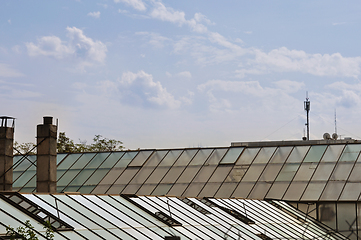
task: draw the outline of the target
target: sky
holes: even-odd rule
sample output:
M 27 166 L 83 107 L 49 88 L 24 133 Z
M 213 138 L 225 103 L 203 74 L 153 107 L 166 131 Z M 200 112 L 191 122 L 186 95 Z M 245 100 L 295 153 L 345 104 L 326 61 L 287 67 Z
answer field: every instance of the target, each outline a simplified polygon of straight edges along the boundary
M 361 47 L 361 1 L 307 0 L 302 1 L 288 0 L 260 1 L 230 0 L 225 1 L 191 0 L 174 1 L 166 0 L 77 0 L 37 1 L 1 0 L 0 8 L 0 115 L 16 117 L 15 140 L 19 142 L 35 142 L 36 125 L 42 123 L 42 116 L 52 116 L 58 120 L 58 129 L 76 142 L 91 142 L 94 135 L 123 141 L 125 149 L 227 146 L 234 142 L 281 140 L 300 140 L 305 134 L 306 114 L 303 107 L 307 92 L 311 102 L 310 121 L 310 139 L 321 139 L 325 132 L 332 133 L 336 131 L 340 136 L 361 139 Z

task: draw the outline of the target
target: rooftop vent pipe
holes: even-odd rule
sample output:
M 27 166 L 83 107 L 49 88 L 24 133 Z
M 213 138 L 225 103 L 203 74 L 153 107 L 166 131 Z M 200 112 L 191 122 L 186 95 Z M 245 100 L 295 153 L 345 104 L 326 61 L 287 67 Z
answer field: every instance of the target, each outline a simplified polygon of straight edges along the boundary
M 52 124 L 54 118 L 46 115 L 43 119 L 43 124 L 37 125 L 37 192 L 48 193 L 56 193 L 57 169 L 56 161 L 57 155 L 57 126 Z
M 1 122 L 0 129 L 0 191 L 12 191 L 13 173 L 13 148 L 14 130 L 15 118 L 4 116 L 0 117 Z

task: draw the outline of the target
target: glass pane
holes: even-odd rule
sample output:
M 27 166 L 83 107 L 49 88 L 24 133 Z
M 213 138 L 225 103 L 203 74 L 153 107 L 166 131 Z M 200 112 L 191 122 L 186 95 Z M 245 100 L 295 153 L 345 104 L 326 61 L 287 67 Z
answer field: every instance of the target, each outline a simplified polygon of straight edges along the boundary
M 122 190 L 122 194 L 136 194 L 136 193 L 139 189 L 141 186 L 141 184 L 129 184 Z
M 128 168 L 124 170 L 120 177 L 116 180 L 115 184 L 128 184 L 136 173 L 138 172 L 139 168 Z
M 139 152 L 135 151 L 127 151 L 129 152 L 125 152 L 125 153 L 122 157 L 116 164 L 114 167 L 114 168 L 118 168 L 125 167 L 129 164 L 136 155 Z
M 207 183 L 199 194 L 198 197 L 213 197 L 219 188 L 221 184 L 222 183 Z
M 271 183 L 263 182 L 257 182 L 257 183 L 253 189 L 252 191 L 247 198 L 252 199 L 256 199 L 263 200 L 266 194 L 271 186 Z
M 83 169 L 90 161 L 95 155 L 95 153 L 85 153 L 69 168 L 72 169 Z
M 157 185 L 158 184 L 143 184 L 136 194 L 139 195 L 150 195 Z
M 242 180 L 242 182 L 247 181 L 253 181 L 253 182 L 257 181 L 266 165 L 267 164 L 254 164 L 252 165 L 251 165 L 247 172 Z
M 119 160 L 124 154 L 124 152 L 114 152 L 112 153 L 111 153 L 105 161 L 101 164 L 100 168 L 112 168 Z
M 173 150 L 169 151 L 167 155 L 165 157 L 161 162 L 159 165 L 160 166 L 172 166 L 176 160 L 180 155 L 183 151 L 184 150 Z
M 95 185 L 99 184 L 104 177 L 109 171 L 109 169 L 97 169 L 93 175 L 87 180 L 85 184 L 88 185 Z
M 158 184 L 161 180 L 166 174 L 169 170 L 171 168 L 167 167 L 160 167 L 158 166 L 149 177 L 146 181 L 145 183 L 150 184 Z
M 161 183 L 175 183 L 178 178 L 182 173 L 184 171 L 185 167 L 175 167 L 173 166 L 168 172 L 165 177 L 161 180 Z
M 279 147 L 273 156 L 270 161 L 270 163 L 284 163 L 287 158 L 289 155 L 293 147 Z
M 212 176 L 209 180 L 209 182 L 220 182 L 222 183 L 227 176 L 230 171 L 232 168 L 232 166 L 218 166 Z
M 141 150 L 143 151 L 139 151 L 138 155 L 133 159 L 134 160 L 130 162 L 128 166 L 131 167 L 139 167 L 143 166 L 143 165 L 148 158 L 153 152 L 154 151 Z
M 345 184 L 345 182 L 343 181 L 336 181 L 338 182 L 333 181 L 329 181 L 326 186 L 324 191 L 321 196 L 320 200 L 331 201 L 337 201 L 343 188 Z
M 341 156 L 339 161 L 348 161 L 352 162 L 356 161 L 357 157 L 359 154 L 361 150 L 361 144 L 347 144 Z
M 235 165 L 225 180 L 225 182 L 240 182 L 247 170 L 248 170 L 249 166 L 250 165 L 243 165 L 239 166 Z
M 288 159 L 287 158 L 287 163 L 298 163 L 302 162 L 309 148 L 309 146 L 296 146 L 292 151 Z
M 247 197 L 249 193 L 253 187 L 255 183 L 243 182 L 241 182 L 237 187 L 233 194 L 232 193 L 232 198 L 247 198 Z
M 187 166 L 197 152 L 199 150 L 195 150 L 191 149 L 193 150 L 185 150 L 177 160 L 174 165 L 175 166 Z
M 275 181 L 291 181 L 296 173 L 300 165 L 300 163 L 286 163 L 282 168 L 280 172 Z
M 214 165 L 212 166 L 203 166 L 196 176 L 193 182 L 207 182 L 208 180 L 211 176 L 216 168 L 216 166 Z
M 230 198 L 232 194 L 237 186 L 237 183 L 223 183 L 217 192 L 214 197 L 217 198 Z
M 296 174 L 293 181 L 309 181 L 311 177 L 317 166 L 317 163 L 305 162 L 303 162 Z
M 226 154 L 221 161 L 220 164 L 234 164 L 237 160 L 239 156 L 243 150 L 245 148 L 241 147 L 238 147 L 234 148 L 229 148 L 228 152 Z
M 314 146 L 311 146 L 311 147 L 304 160 L 304 162 L 319 162 L 323 154 L 324 153 L 327 146 L 328 145 L 318 145 Z
M 335 203 L 320 203 L 318 209 L 319 221 L 334 229 L 336 229 L 336 207 Z
M 192 182 L 185 191 L 182 195 L 184 197 L 197 197 L 198 195 L 202 189 L 204 187 L 205 183 L 198 183 Z
M 318 166 L 315 172 L 314 176 L 313 176 L 311 181 L 317 180 L 321 180 L 325 181 L 328 180 L 335 166 L 335 163 L 325 163 L 321 162 Z
M 126 168 L 112 168 L 101 181 L 99 184 L 100 185 L 106 185 L 113 184 L 116 180 L 122 173 L 125 169 Z
M 349 175 L 350 175 L 351 170 L 354 164 L 353 162 L 338 162 L 330 178 L 330 180 L 347 180 Z
M 174 184 L 162 184 L 162 183 L 158 185 L 152 193 L 152 195 L 159 196 L 166 195 L 167 193 L 173 185 Z
M 354 168 L 353 168 L 348 180 L 352 182 L 361 182 L 361 173 L 360 175 L 361 169 L 361 163 L 357 162 L 354 166 Z
M 318 201 L 319 198 L 326 184 L 326 182 L 311 182 L 307 187 L 303 195 L 301 200 L 304 201 Z
M 36 155 L 30 155 L 28 156 L 20 158 L 23 160 L 17 165 L 14 169 L 14 171 L 24 171 L 30 167 L 30 166 L 34 166 L 31 162 L 35 163 L 36 161 Z
M 66 153 L 57 153 L 57 165 L 68 155 Z M 15 164 L 15 161 L 14 162 Z
M 348 201 L 357 201 L 359 197 L 361 190 L 361 184 L 359 183 L 355 183 L 347 182 L 343 190 L 339 200 Z
M 189 165 L 191 166 L 198 165 L 203 165 L 204 163 L 213 151 L 215 149 L 200 149 L 197 153 L 195 157 L 192 160 Z
M 261 176 L 258 181 L 274 181 L 277 175 L 282 167 L 282 164 L 268 164 L 266 168 L 264 170 Z
M 141 184 L 145 182 L 145 181 L 150 175 L 154 170 L 154 168 L 146 167 L 142 167 L 144 168 L 141 168 L 134 178 L 132 180 L 130 183 L 131 184 Z
M 338 230 L 340 231 L 344 231 L 352 229 L 356 227 L 356 205 L 353 203 L 337 203 L 337 216 Z
M 282 200 L 288 201 L 286 200 L 293 201 L 299 201 L 307 185 L 307 182 L 296 182 L 292 181 L 285 195 Z
M 326 151 L 323 157 L 322 158 L 321 162 L 333 162 L 337 161 L 344 147 L 344 145 L 329 145 L 329 146 Z
M 57 185 L 60 186 L 67 186 L 72 180 L 80 171 L 81 170 L 71 170 L 67 171 L 57 182 Z
M 167 150 L 162 150 L 158 151 L 155 151 L 155 152 L 149 159 L 145 164 L 144 166 L 150 167 L 151 166 L 155 167 L 156 165 L 157 167 L 160 162 L 161 162 L 164 157 L 168 152 Z
M 23 187 L 32 177 L 36 175 L 36 171 L 34 170 L 28 170 L 22 174 L 13 184 L 13 187 Z
M 198 172 L 200 170 L 201 166 L 188 166 L 184 171 L 177 181 L 177 183 L 188 183 L 192 182 L 193 179 Z
M 92 168 L 98 168 L 101 163 L 111 154 L 109 153 L 98 153 L 89 163 L 86 167 L 87 169 Z
M 257 154 L 259 152 L 260 148 L 246 148 L 241 155 L 241 156 L 237 162 L 236 161 L 236 165 L 239 165 L 250 164 L 253 160 Z
M 90 176 L 94 171 L 95 170 L 89 169 L 83 169 L 73 180 L 70 184 L 72 186 L 80 186 L 84 184 L 84 183 Z
M 261 149 L 253 162 L 254 163 L 268 163 L 273 153 L 275 152 L 276 148 L 277 147 L 263 147 Z
M 228 149 L 229 148 L 226 148 L 222 149 L 215 149 L 209 158 L 206 162 L 205 165 L 218 165 L 220 161 L 225 154 Z
M 281 200 L 287 189 L 289 185 L 289 183 L 287 182 L 274 182 L 272 186 L 266 197 L 267 198 L 272 199 L 276 199 Z
M 175 184 L 174 184 L 170 190 L 167 195 L 172 196 L 182 196 L 182 194 L 184 191 L 188 186 L 188 184 L 181 184 L 177 183 Z

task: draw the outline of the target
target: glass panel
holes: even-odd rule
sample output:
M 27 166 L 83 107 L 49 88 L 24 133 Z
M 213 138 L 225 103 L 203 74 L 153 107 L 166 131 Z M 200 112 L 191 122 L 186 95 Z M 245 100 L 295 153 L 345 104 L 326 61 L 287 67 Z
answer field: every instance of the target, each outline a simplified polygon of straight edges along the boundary
M 319 221 L 334 229 L 336 229 L 336 207 L 335 203 L 320 203 L 318 207 L 318 209 Z
M 126 186 L 125 184 L 115 184 L 113 185 L 104 193 L 109 194 L 120 194 Z
M 195 157 L 192 160 L 189 165 L 192 166 L 197 165 L 203 165 L 204 163 L 213 151 L 215 149 L 200 149 L 197 153 Z
M 177 160 L 174 165 L 175 166 L 187 166 L 197 152 L 199 150 L 195 150 L 191 149 L 193 150 L 185 150 Z
M 352 168 L 354 164 L 353 162 L 338 162 L 330 178 L 330 180 L 347 180 L 347 179 L 350 174 Z
M 318 145 L 314 146 L 311 146 L 311 147 L 304 160 L 304 162 L 315 162 L 315 163 L 319 162 L 323 154 L 324 153 L 327 146 L 328 145 Z
M 266 197 L 267 198 L 272 199 L 276 199 L 281 200 L 285 193 L 289 185 L 289 183 L 287 182 L 274 182 L 272 186 Z
M 124 152 L 114 152 L 112 153 L 111 153 L 105 161 L 101 164 L 100 168 L 112 168 L 119 160 L 124 154 Z
M 337 218 L 338 230 L 341 231 L 345 231 L 356 228 L 356 205 L 353 203 L 337 203 Z
M 24 171 L 30 167 L 31 165 L 34 166 L 31 162 L 35 163 L 36 161 L 36 155 L 30 155 L 26 157 L 22 157 L 21 159 L 23 160 L 12 170 L 15 171 Z
M 309 146 L 296 146 L 292 151 L 288 159 L 287 158 L 287 163 L 298 163 L 302 162 L 309 148 Z
M 289 201 L 299 201 L 307 185 L 307 182 L 296 182 L 292 181 L 286 193 L 282 199 L 282 200 Z
M 294 181 L 309 181 L 311 177 L 317 166 L 317 163 L 306 162 L 303 162 L 296 174 L 296 175 L 293 180 Z
M 222 149 L 215 149 L 209 158 L 206 162 L 205 165 L 218 165 L 220 161 L 225 154 L 228 149 L 229 148 L 226 148 Z
M 282 167 L 282 164 L 268 164 L 258 181 L 274 181 L 277 175 Z
M 237 187 L 233 194 L 232 193 L 232 198 L 247 198 L 247 197 L 249 193 L 253 187 L 255 183 L 241 182 Z
M 96 186 L 82 186 L 81 188 L 76 191 L 79 192 L 83 194 L 90 194 L 93 190 L 95 187 Z
M 71 170 L 67 171 L 57 182 L 57 185 L 60 186 L 67 186 L 72 180 L 80 171 L 81 170 Z
M 87 180 L 85 184 L 88 185 L 96 185 L 100 183 L 100 182 L 109 171 L 109 169 L 97 169 L 93 175 Z
M 103 184 L 107 185 L 109 184 L 113 184 L 116 180 L 122 173 L 125 169 L 123 168 L 112 168 L 108 173 L 101 181 L 99 184 L 99 185 L 103 185 Z
M 155 152 L 144 165 L 145 166 L 150 167 L 150 166 L 154 167 L 158 166 L 158 165 L 162 160 L 164 157 L 168 152 L 167 150 L 162 150 L 158 151 L 155 151 Z
M 253 182 L 257 181 L 266 165 L 267 164 L 252 164 L 242 180 L 242 182 L 247 181 L 253 181 Z
M 217 198 L 230 198 L 232 193 L 233 193 L 236 187 L 237 187 L 237 183 L 223 183 L 217 192 L 214 197 Z
M 330 175 L 333 170 L 335 166 L 335 163 L 325 163 L 321 162 L 318 166 L 315 172 L 314 176 L 313 176 L 311 181 L 318 180 L 323 180 L 325 181 L 329 179 Z
M 80 186 L 84 184 L 84 183 L 94 171 L 95 170 L 89 169 L 83 169 L 73 180 L 70 184 L 72 186 Z
M 343 161 L 341 162 L 348 161 L 352 162 L 356 161 L 357 158 L 361 150 L 361 144 L 347 144 L 341 156 L 339 161 Z
M 63 153 L 57 153 L 57 165 L 68 155 L 64 153 Z M 15 164 L 15 161 L 14 162 Z
M 181 184 L 177 183 L 175 184 L 174 184 L 172 188 L 170 190 L 167 195 L 170 196 L 181 196 L 184 191 L 188 186 L 188 184 Z
M 183 151 L 184 150 L 173 150 L 169 151 L 167 155 L 165 157 L 161 162 L 159 165 L 160 166 L 172 166 L 176 160 L 180 155 Z
M 257 154 L 259 152 L 260 148 L 246 148 L 241 155 L 241 156 L 237 162 L 236 161 L 236 165 L 239 165 L 250 164 L 253 160 Z
M 229 148 L 228 152 L 226 154 L 221 161 L 220 164 L 234 164 L 237 160 L 242 151 L 243 151 L 244 147 L 238 147 L 236 148 Z
M 136 155 L 139 152 L 135 151 L 128 151 L 130 152 L 125 152 L 125 153 L 122 157 L 116 164 L 114 167 L 114 168 L 118 168 L 125 167 L 129 164 Z
M 195 183 L 193 181 L 182 195 L 184 197 L 197 197 L 200 192 L 204 186 L 206 184 L 204 183 Z
M 323 157 L 322 158 L 321 162 L 333 162 L 337 161 L 344 147 L 344 145 L 329 145 L 329 146 L 326 151 Z
M 154 168 L 144 167 L 142 168 L 141 168 L 134 178 L 132 180 L 130 183 L 131 184 L 141 184 L 145 182 L 145 181 L 151 174 L 154 170 Z
M 326 182 L 311 182 L 307 187 L 303 195 L 301 200 L 304 201 L 318 201 L 319 198 L 326 184 Z
M 115 184 L 128 184 L 137 172 L 138 172 L 139 168 L 128 168 L 124 170 L 120 177 L 116 180 Z
M 175 183 L 178 178 L 182 173 L 184 171 L 185 167 L 175 167 L 173 166 L 168 172 L 165 177 L 161 180 L 161 183 Z
M 361 190 L 361 184 L 359 183 L 351 183 L 347 182 L 343 190 L 339 200 L 348 201 L 357 201 L 359 197 Z
M 249 166 L 250 165 L 243 165 L 239 166 L 235 165 L 225 180 L 225 182 L 240 182 L 247 170 L 248 170 Z
M 270 163 L 284 163 L 287 158 L 289 155 L 293 147 L 279 147 L 273 156 L 270 161 Z
M 188 166 L 184 171 L 177 181 L 177 183 L 188 183 L 192 182 L 193 179 L 200 169 L 202 167 L 198 166 L 193 166 L 195 167 Z
M 166 195 L 169 190 L 173 185 L 174 184 L 161 184 L 163 183 L 159 184 L 156 188 L 152 193 L 151 195 L 159 196 Z
M 212 176 L 209 180 L 209 182 L 220 182 L 222 183 L 227 176 L 230 171 L 232 168 L 232 166 L 218 166 Z
M 140 188 L 136 194 L 139 195 L 150 195 L 157 185 L 158 184 L 143 184 L 141 188 Z
M 32 177 L 36 175 L 36 171 L 34 170 L 29 170 L 25 171 L 13 184 L 13 187 L 23 187 Z
M 141 150 L 137 156 L 133 159 L 134 160 L 130 162 L 128 166 L 131 167 L 139 167 L 143 166 L 143 165 L 148 158 L 153 152 L 154 151 Z
M 158 166 L 149 177 L 146 181 L 145 183 L 150 184 L 148 183 L 154 184 L 158 184 L 161 180 L 166 174 L 169 170 L 171 168 L 167 167 L 160 167 Z
M 72 169 L 83 169 L 90 161 L 95 155 L 95 153 L 85 153 L 69 168 Z
M 247 198 L 252 199 L 258 199 L 263 200 L 266 194 L 271 186 L 271 183 L 263 182 L 258 182 L 255 186 L 252 191 Z
M 276 148 L 277 147 L 263 147 L 261 149 L 253 162 L 253 164 L 256 163 L 265 163 L 269 162 L 270 159 L 273 153 L 275 152 Z
M 221 184 L 222 183 L 207 183 L 199 194 L 198 197 L 213 197 L 219 188 Z
M 98 168 L 101 163 L 111 154 L 109 153 L 98 153 L 89 163 L 87 166 L 87 169 L 92 168 Z
M 136 194 L 136 193 L 139 189 L 141 186 L 141 184 L 129 184 L 122 190 L 122 194 Z
M 286 163 L 282 168 L 280 172 L 275 181 L 291 181 L 296 173 L 300 165 L 300 163 Z
M 357 162 L 352 170 L 351 174 L 350 175 L 348 180 L 352 182 L 361 182 L 361 173 L 360 175 L 361 169 L 361 163 Z
M 331 201 L 337 201 L 343 188 L 345 184 L 345 182 L 343 181 L 336 181 L 338 182 L 333 181 L 329 181 L 326 186 L 324 191 L 321 196 L 320 200 Z
M 203 166 L 194 179 L 193 182 L 207 182 L 209 178 L 210 178 L 217 166 L 213 165 L 214 166 Z

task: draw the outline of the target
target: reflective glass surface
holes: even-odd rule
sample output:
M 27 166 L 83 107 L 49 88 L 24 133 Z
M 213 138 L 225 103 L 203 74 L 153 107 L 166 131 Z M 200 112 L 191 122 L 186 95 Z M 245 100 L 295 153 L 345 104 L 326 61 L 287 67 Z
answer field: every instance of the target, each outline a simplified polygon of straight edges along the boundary
M 278 147 L 276 151 L 272 158 L 271 157 L 270 163 L 284 163 L 289 155 L 293 147 Z
M 344 161 L 351 162 L 356 161 L 357 158 L 360 153 L 361 149 L 361 144 L 348 144 L 344 149 L 344 150 L 341 156 L 339 161 L 344 162 Z
M 213 151 L 211 155 L 206 162 L 205 165 L 218 165 L 220 161 L 223 157 L 227 151 L 229 149 L 227 148 L 218 148 Z
M 133 167 L 139 167 L 143 166 L 143 165 L 148 158 L 153 152 L 154 151 L 140 151 L 136 156 L 128 165 L 128 166 Z
M 207 159 L 213 151 L 215 149 L 200 149 L 189 164 L 191 166 L 196 166 L 203 165 Z
M 304 162 L 319 162 L 325 151 L 327 147 L 327 145 L 318 145 L 314 146 L 311 146 L 304 160 Z
M 344 147 L 344 145 L 329 145 L 324 155 L 321 160 L 321 162 L 333 162 L 337 161 Z
M 259 152 L 255 159 L 254 159 L 253 163 L 265 163 L 269 162 L 270 159 L 274 152 L 275 152 L 276 148 L 277 147 L 263 147 Z
M 260 148 L 246 148 L 242 153 L 239 159 L 236 163 L 236 165 L 246 165 L 251 164 L 253 160 L 257 154 L 259 152 Z
M 194 157 L 198 150 L 193 150 L 194 149 L 190 150 L 184 150 L 182 154 L 180 156 L 176 161 L 174 165 L 175 166 L 187 166 L 192 159 Z
M 238 147 L 234 148 L 229 148 L 229 150 L 228 151 L 220 162 L 220 164 L 234 164 L 237 160 L 244 148 L 242 147 Z

